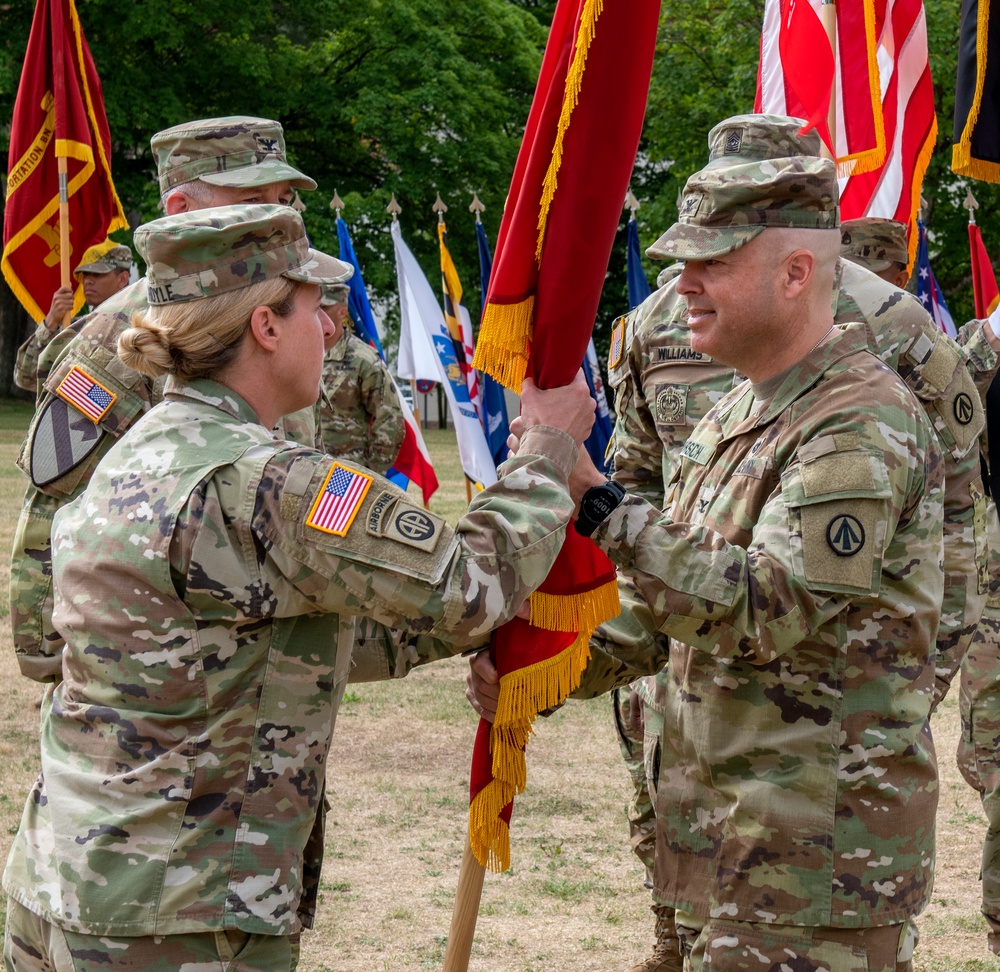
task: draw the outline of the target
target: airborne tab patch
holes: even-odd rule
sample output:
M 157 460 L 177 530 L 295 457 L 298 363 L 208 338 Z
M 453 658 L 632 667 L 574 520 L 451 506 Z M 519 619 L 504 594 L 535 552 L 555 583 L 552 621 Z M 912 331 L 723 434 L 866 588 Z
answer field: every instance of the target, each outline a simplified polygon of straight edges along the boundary
M 82 412 L 97 425 L 117 399 L 116 395 L 78 366 L 73 366 L 55 390 L 57 395 Z
M 334 462 L 306 520 L 305 525 L 336 536 L 345 536 L 353 522 L 372 483 L 372 477 L 343 466 L 338 462 Z

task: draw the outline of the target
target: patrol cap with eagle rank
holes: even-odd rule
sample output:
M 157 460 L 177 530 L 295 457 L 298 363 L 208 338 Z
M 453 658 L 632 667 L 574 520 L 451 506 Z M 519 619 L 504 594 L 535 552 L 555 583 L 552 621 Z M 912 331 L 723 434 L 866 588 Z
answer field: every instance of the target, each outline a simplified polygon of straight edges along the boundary
M 835 229 L 839 228 L 838 185 L 833 161 L 809 156 L 746 161 L 738 159 L 730 164 L 711 164 L 693 175 L 686 182 L 677 222 L 654 244 L 658 255 L 679 260 L 704 260 L 724 255 L 742 247 L 768 228 Z
M 881 218 L 864 217 L 845 221 L 841 224 L 841 257 L 876 273 L 887 270 L 896 265 L 906 267 L 909 263 L 906 225 L 899 221 Z
M 134 237 L 136 246 L 147 264 L 148 304 L 156 306 L 214 296 L 282 276 L 293 280 L 321 285 L 341 283 L 353 274 L 353 266 L 311 248 L 300 215 L 289 206 L 249 204 L 192 211 L 162 218 L 138 227 Z
M 244 116 L 232 116 L 186 122 L 153 135 L 150 143 L 156 163 L 161 194 L 171 188 L 197 179 L 213 185 L 236 187 L 260 186 L 288 180 L 294 188 L 309 190 L 316 189 L 316 182 L 287 163 L 282 126 L 277 121 Z

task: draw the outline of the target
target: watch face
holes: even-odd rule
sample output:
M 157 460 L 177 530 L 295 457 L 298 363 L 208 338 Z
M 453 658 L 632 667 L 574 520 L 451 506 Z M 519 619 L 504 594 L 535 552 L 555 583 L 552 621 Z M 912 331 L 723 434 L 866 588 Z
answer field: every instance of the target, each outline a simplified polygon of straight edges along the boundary
M 612 503 L 611 497 L 604 492 L 593 497 L 592 507 L 595 519 L 603 520 L 608 516 L 616 504 Z

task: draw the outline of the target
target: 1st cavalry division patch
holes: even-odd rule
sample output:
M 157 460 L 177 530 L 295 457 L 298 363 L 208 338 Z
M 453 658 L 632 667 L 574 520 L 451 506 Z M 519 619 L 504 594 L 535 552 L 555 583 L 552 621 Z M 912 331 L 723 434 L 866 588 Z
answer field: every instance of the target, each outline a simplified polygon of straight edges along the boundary
M 336 462 L 332 466 L 306 520 L 305 525 L 336 536 L 345 536 L 357 514 L 372 482 L 372 477 L 348 468 Z

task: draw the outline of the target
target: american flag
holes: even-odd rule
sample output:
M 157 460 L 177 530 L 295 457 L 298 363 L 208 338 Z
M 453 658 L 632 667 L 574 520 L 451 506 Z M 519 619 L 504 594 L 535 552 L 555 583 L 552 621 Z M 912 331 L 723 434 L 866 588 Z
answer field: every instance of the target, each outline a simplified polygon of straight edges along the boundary
M 88 416 L 95 424 L 100 421 L 114 403 L 117 396 L 99 383 L 79 367 L 74 366 L 56 389 L 58 395 Z
M 623 316 L 617 319 L 614 325 L 611 342 L 608 364 L 609 368 L 615 367 L 621 359 L 624 348 L 624 340 L 627 318 Z
M 306 525 L 334 535 L 344 536 L 351 525 L 372 482 L 371 477 L 344 467 L 338 463 L 334 463 L 306 521 Z
M 930 266 L 929 260 L 926 230 L 923 220 L 918 220 L 919 239 L 916 266 L 916 287 L 917 297 L 942 331 L 952 337 L 956 337 L 956 328 L 952 317 L 945 303 L 942 293 Z

